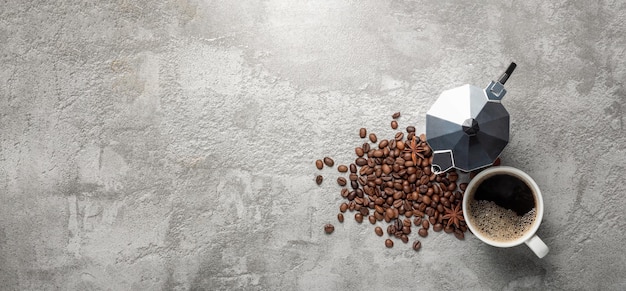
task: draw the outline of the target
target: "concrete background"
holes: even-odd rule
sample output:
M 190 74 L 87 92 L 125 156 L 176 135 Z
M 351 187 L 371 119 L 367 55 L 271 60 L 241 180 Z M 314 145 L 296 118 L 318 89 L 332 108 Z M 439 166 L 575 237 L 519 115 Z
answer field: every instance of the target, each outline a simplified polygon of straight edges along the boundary
M 456 1 L 207 1 L 185 0 L 153 1 L 8 1 L 0 4 L 0 285 L 2 290 L 244 290 L 469 289 L 492 290 L 548 289 L 581 290 L 626 290 L 624 165 L 626 161 L 624 114 L 626 107 L 626 2 L 620 1 L 483 1 L 479 4 Z M 483 86 L 501 74 L 511 60 L 518 63 L 503 102 L 511 115 L 511 141 L 502 156 L 504 165 L 516 166 L 533 176 L 544 192 L 545 216 L 538 233 L 552 249 L 546 258 L 538 259 L 524 246 L 501 250 L 484 244 L 468 233 L 464 242 L 442 233 L 429 235 L 419 253 L 399 242 L 388 250 L 369 224 L 359 225 L 349 216 L 343 224 L 335 222 L 340 200 L 336 169 L 320 171 L 327 179 L 321 187 L 314 184 L 314 160 L 329 155 L 342 164 L 353 160 L 353 147 L 362 143 L 357 130 L 363 126 L 383 137 L 391 138 L 390 114 L 401 110 L 400 127 L 415 125 L 423 133 L 425 113 L 442 90 L 468 83 Z M 323 234 L 323 224 L 333 221 L 337 230 L 330 236 Z

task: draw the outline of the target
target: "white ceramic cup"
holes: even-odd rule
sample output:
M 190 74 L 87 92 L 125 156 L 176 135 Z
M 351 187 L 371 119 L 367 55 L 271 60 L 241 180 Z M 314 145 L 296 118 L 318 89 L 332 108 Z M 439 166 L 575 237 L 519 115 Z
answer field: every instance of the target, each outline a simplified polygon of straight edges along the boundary
M 525 243 L 539 258 L 543 258 L 549 250 L 548 246 L 535 234 L 542 220 L 544 210 L 542 196 L 539 188 L 533 179 L 526 173 L 516 168 L 504 166 L 499 166 L 486 169 L 482 171 L 471 180 L 466 189 L 463 201 L 463 211 L 465 222 L 474 235 L 482 241 L 490 245 L 503 248 L 516 246 Z M 502 241 L 496 241 L 487 237 L 480 232 L 469 217 L 468 207 L 471 201 L 474 197 L 476 190 L 481 183 L 490 177 L 503 174 L 509 175 L 518 178 L 527 184 L 532 191 L 534 197 L 536 210 L 535 220 L 532 223 L 530 228 L 520 237 L 514 240 Z

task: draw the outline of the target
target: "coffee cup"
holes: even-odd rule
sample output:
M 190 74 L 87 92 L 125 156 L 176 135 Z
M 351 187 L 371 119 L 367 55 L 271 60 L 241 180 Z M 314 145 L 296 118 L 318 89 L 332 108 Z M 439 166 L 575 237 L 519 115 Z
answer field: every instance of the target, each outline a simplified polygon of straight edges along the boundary
M 525 243 L 539 258 L 543 258 L 548 252 L 550 248 L 535 234 L 542 220 L 544 207 L 541 192 L 534 180 L 526 173 L 516 168 L 504 166 L 498 166 L 483 170 L 474 177 L 467 186 L 463 200 L 463 213 L 466 224 L 473 234 L 482 241 L 490 245 L 503 248 L 516 246 Z

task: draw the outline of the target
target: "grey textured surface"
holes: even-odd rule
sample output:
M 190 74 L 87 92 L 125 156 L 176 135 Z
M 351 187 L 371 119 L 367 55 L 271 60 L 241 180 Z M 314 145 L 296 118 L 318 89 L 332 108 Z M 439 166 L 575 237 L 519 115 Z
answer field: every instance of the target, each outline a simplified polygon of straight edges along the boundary
M 624 114 L 626 107 L 626 5 L 624 1 L 484 1 L 479 5 L 461 1 L 203 1 L 198 0 L 58 2 L 8 0 L 0 4 L 0 285 L 2 290 L 128 290 L 245 289 L 250 290 L 445 289 L 517 290 L 521 289 L 626 290 L 624 167 L 626 162 Z M 552 249 L 545 259 L 537 259 L 525 245 L 506 250 L 489 247 L 468 234 L 464 242 L 443 234 L 429 235 L 419 253 L 400 243 L 388 250 L 369 224 L 359 225 L 350 217 L 329 236 L 322 233 L 324 223 L 335 220 L 340 200 L 336 169 L 324 169 L 325 184 L 316 186 L 314 160 L 329 154 L 340 164 L 353 160 L 353 147 L 362 143 L 356 132 L 363 126 L 383 137 L 391 137 L 390 114 L 401 110 L 400 126 L 414 125 L 423 133 L 425 113 L 442 90 L 468 83 L 481 86 L 498 77 L 511 60 L 519 65 L 506 87 L 510 91 L 503 101 L 511 116 L 511 141 L 503 154 L 503 163 L 527 171 L 543 189 L 546 212 L 538 233 Z

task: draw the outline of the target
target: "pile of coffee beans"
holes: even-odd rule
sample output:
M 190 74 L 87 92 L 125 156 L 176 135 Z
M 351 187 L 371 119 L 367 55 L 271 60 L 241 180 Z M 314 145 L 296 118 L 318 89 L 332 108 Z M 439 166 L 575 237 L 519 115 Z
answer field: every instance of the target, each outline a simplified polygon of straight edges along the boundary
M 409 126 L 403 131 L 397 131 L 391 139 L 381 139 L 374 133 L 368 133 L 367 128 L 360 128 L 358 133 L 361 138 L 369 138 L 362 145 L 354 148 L 355 160 L 347 165 L 338 165 L 339 174 L 348 175 L 347 179 L 341 176 L 336 181 L 341 188 L 340 195 L 346 200 L 339 205 L 338 221 L 343 222 L 345 212 L 352 212 L 357 223 L 368 221 L 373 225 L 384 223 L 387 224 L 386 232 L 388 237 L 384 242 L 385 246 L 391 249 L 394 245 L 393 238 L 408 244 L 413 225 L 418 228 L 417 235 L 423 238 L 429 236 L 429 231 L 449 233 L 462 240 L 467 229 L 461 213 L 458 225 L 453 222 L 452 215 L 458 215 L 467 183 L 457 183 L 459 176 L 455 170 L 437 174 L 431 171 L 432 149 L 428 146 L 424 133 L 417 136 L 415 126 Z M 335 162 L 328 156 L 316 162 L 317 169 L 321 169 L 325 165 L 331 167 Z M 401 116 L 399 112 L 392 114 L 391 128 L 395 130 L 398 126 L 397 119 Z M 376 236 L 384 236 L 383 228 L 379 224 L 374 229 Z M 417 238 L 413 243 L 413 249 L 418 251 L 423 243 Z M 326 233 L 330 233 L 328 225 L 325 225 Z M 322 180 L 321 176 L 317 177 L 318 185 Z

